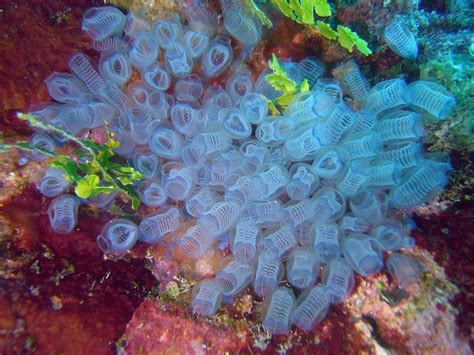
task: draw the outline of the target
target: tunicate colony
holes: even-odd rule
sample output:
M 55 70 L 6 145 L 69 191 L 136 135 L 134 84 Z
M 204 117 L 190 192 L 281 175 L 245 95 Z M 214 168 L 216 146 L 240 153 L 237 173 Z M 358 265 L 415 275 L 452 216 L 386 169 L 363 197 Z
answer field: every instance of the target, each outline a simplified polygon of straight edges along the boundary
M 209 316 L 251 284 L 256 295 L 265 298 L 263 328 L 273 334 L 284 334 L 293 326 L 309 331 L 325 317 L 331 305 L 343 302 L 354 288 L 354 272 L 364 276 L 382 271 L 386 254 L 386 267 L 397 283 L 404 288 L 417 281 L 420 265 L 396 251 L 415 245 L 405 222 L 389 217 L 392 210 L 420 205 L 439 194 L 447 182 L 450 163 L 437 155 L 423 154 L 423 115 L 441 119 L 449 115 L 455 103 L 453 96 L 437 83 L 416 80 L 408 85 L 400 78 L 383 81 L 372 87 L 354 61 L 341 64 L 333 72 L 334 78 L 327 78 L 325 65 L 316 57 L 308 57 L 298 62 L 283 59 L 283 65 L 294 82 L 308 81 L 311 90 L 295 96 L 281 116 L 270 116 L 267 102 L 281 95 L 265 79 L 268 69 L 255 80 L 243 61 L 262 37 L 259 23 L 237 1 L 222 1 L 225 31 L 219 27 L 217 14 L 203 6 L 189 6 L 184 21 L 176 16 L 158 20 L 153 24 L 131 12 L 126 15 L 114 7 L 93 7 L 84 14 L 83 29 L 93 40 L 93 47 L 101 52 L 98 66 L 84 53 L 75 54 L 68 63 L 72 73 L 53 73 L 45 82 L 54 101 L 31 113 L 78 136 L 106 124 L 120 144 L 115 153 L 128 159 L 146 178 L 135 187 L 142 203 L 155 210 L 136 224 L 128 219 L 115 219 L 105 225 L 96 241 L 104 253 L 124 254 L 139 241 L 154 245 L 187 221 L 189 227 L 176 243 L 181 253 L 190 258 L 199 259 L 222 241 L 227 241 L 233 259 L 211 279 L 203 280 L 194 287 L 192 307 L 197 314 Z M 38 186 L 45 196 L 54 198 L 48 210 L 51 226 L 58 233 L 70 233 L 76 225 L 79 205 L 83 203 L 106 207 L 118 194 L 101 195 L 85 200 L 66 193 L 71 186 L 60 169 L 48 168 Z M 387 28 L 385 38 L 401 55 L 413 59 L 418 51 L 399 39 L 407 30 L 396 23 Z M 53 151 L 61 137 L 38 131 L 31 136 L 31 144 Z M 46 156 L 32 152 L 30 159 L 45 160 Z

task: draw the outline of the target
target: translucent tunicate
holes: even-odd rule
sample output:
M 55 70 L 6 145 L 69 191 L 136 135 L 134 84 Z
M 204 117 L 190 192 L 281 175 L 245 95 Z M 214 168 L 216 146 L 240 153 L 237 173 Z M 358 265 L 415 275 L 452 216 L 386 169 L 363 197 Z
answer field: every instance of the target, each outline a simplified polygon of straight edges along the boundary
M 154 65 L 144 70 L 143 74 L 143 78 L 146 84 L 153 90 L 157 90 L 164 91 L 168 89 L 171 83 L 171 78 L 168 72 L 159 66 L 158 65 Z
M 310 331 L 313 327 L 324 319 L 329 309 L 329 298 L 325 290 L 322 286 L 315 286 L 299 296 L 291 316 L 291 322 L 297 327 L 305 331 Z
M 388 207 L 387 206 L 388 201 L 387 196 L 384 192 L 378 191 L 373 191 L 368 190 L 360 192 L 351 198 L 349 205 L 352 212 L 357 216 L 365 219 L 372 222 L 374 224 L 376 224 L 384 218 L 387 212 Z
M 202 316 L 211 316 L 216 313 L 221 304 L 223 296 L 220 288 L 214 280 L 204 280 L 199 283 L 193 287 L 192 296 L 192 307 L 193 311 Z
M 117 8 L 109 6 L 102 7 L 94 7 L 87 9 L 84 13 L 82 24 L 82 30 L 88 34 L 94 41 L 99 41 L 114 35 L 121 35 L 125 25 L 126 19 L 125 15 Z
M 370 89 L 370 85 L 366 78 L 360 70 L 356 62 L 352 60 L 337 67 L 333 72 L 334 77 L 341 81 L 346 92 L 356 100 L 360 101 L 364 101 L 366 98 Z
M 53 230 L 57 233 L 64 234 L 68 234 L 72 232 L 75 227 L 77 223 L 79 202 L 75 196 L 65 194 L 57 197 L 50 203 L 48 210 L 48 215 L 50 224 Z
M 171 110 L 171 119 L 175 128 L 181 133 L 187 136 L 190 136 L 195 134 L 204 126 L 206 118 L 206 114 L 204 110 L 200 110 L 194 109 L 188 104 L 175 104 Z
M 154 180 L 143 181 L 138 185 L 137 191 L 139 194 L 140 200 L 147 206 L 152 208 L 156 208 L 165 204 L 167 200 L 167 197 L 160 181 L 153 179 Z
M 206 51 L 204 53 L 202 57 L 202 66 L 203 74 L 207 77 L 213 77 L 218 75 L 222 73 L 230 64 L 233 56 L 229 38 L 224 36 L 217 36 L 210 44 Z
M 296 245 L 296 240 L 292 229 L 288 226 L 283 226 L 275 231 L 269 233 L 261 239 L 258 243 L 258 249 L 261 254 L 270 254 L 275 257 L 280 258 L 289 253 Z
M 140 147 L 135 150 L 134 156 L 133 165 L 137 170 L 143 174 L 146 179 L 149 179 L 158 176 L 159 172 L 160 172 L 161 164 L 159 159 L 156 155 L 151 152 L 149 148 L 145 147 Z
M 151 32 L 138 32 L 135 37 L 131 45 L 131 48 L 129 52 L 129 58 L 131 63 L 134 67 L 139 69 L 143 69 L 147 68 L 155 63 L 157 59 L 159 52 L 158 44 L 155 39 Z
M 383 266 L 383 260 L 379 251 L 374 247 L 375 241 L 371 241 L 367 236 L 354 234 L 350 234 L 341 244 L 342 251 L 347 262 L 353 270 L 362 276 L 367 276 L 379 272 Z
M 284 189 L 289 179 L 288 173 L 287 169 L 283 166 L 276 164 L 271 164 L 271 163 L 263 167 L 261 171 L 252 177 L 252 179 L 256 186 L 256 191 L 259 200 L 263 200 L 278 196 Z
M 151 150 L 160 157 L 163 157 L 169 159 L 177 159 L 181 158 L 181 152 L 183 145 L 183 138 L 180 134 L 173 130 L 164 126 L 159 125 L 159 122 L 151 122 L 151 125 L 147 126 L 147 140 Z
M 131 221 L 124 219 L 115 219 L 104 225 L 99 236 L 97 238 L 97 242 L 101 250 L 105 253 L 123 253 L 133 248 L 138 239 L 139 233 L 138 227 Z
M 411 105 L 420 108 L 439 120 L 445 119 L 446 117 L 450 115 L 456 103 L 454 96 L 441 85 L 437 83 L 433 82 L 419 80 L 411 83 L 408 86 L 410 91 Z
M 198 100 L 204 92 L 202 79 L 196 74 L 192 74 L 188 76 L 177 81 L 174 88 L 175 94 L 176 97 L 183 96 L 190 96 Z
M 181 23 L 178 18 L 170 18 L 163 21 L 157 21 L 154 25 L 153 31 L 161 48 L 166 50 L 170 48 L 181 40 L 182 32 L 182 27 Z
M 289 255 L 287 263 L 287 278 L 291 285 L 299 289 L 305 289 L 313 285 L 319 274 L 319 268 L 320 266 L 319 259 L 315 253 L 311 249 L 305 248 L 297 248 Z
M 215 280 L 219 286 L 222 292 L 226 296 L 234 296 L 249 285 L 251 283 L 253 276 L 253 268 L 251 265 L 232 260 L 227 266 L 217 272 Z
M 196 259 L 204 255 L 213 245 L 216 240 L 217 236 L 207 230 L 203 225 L 197 224 L 186 231 L 184 235 L 179 241 L 179 248 L 182 253 L 186 256 L 190 258 Z
M 344 232 L 349 234 L 350 233 L 365 233 L 369 231 L 372 225 L 368 220 L 362 217 L 357 216 L 352 213 L 346 213 L 339 222 L 339 224 Z
M 147 32 L 151 31 L 151 27 L 147 20 L 139 16 L 133 12 L 129 12 L 127 15 L 126 21 L 124 29 L 124 33 L 129 37 L 132 38 L 139 32 Z
M 406 106 L 410 103 L 410 92 L 406 83 L 400 79 L 392 79 L 380 82 L 377 84 L 370 90 L 364 105 L 366 109 L 376 114 L 380 114 L 380 113 L 391 109 L 402 108 Z
M 246 118 L 238 108 L 232 108 L 230 109 L 224 109 L 220 111 L 218 117 L 220 122 L 222 122 L 225 134 L 227 134 L 230 138 L 235 139 L 242 139 L 246 138 L 250 136 L 252 132 L 252 128 L 250 124 L 246 119 Z
M 261 29 L 258 22 L 252 18 L 246 15 L 241 11 L 229 11 L 224 13 L 224 25 L 227 31 L 240 42 L 245 45 L 254 45 L 259 42 L 261 33 Z
M 198 221 L 201 226 L 206 230 L 214 235 L 218 235 L 223 233 L 233 226 L 237 220 L 239 215 L 239 206 L 231 202 L 218 202 L 207 211 L 201 215 Z
M 251 221 L 260 227 L 265 227 L 276 224 L 281 220 L 282 208 L 282 203 L 278 200 L 271 200 L 273 201 L 257 202 L 249 202 L 246 206 L 246 211 Z
M 183 43 L 185 47 L 189 53 L 192 59 L 197 59 L 201 57 L 207 48 L 209 44 L 210 40 L 209 36 L 203 32 L 197 32 L 189 30 L 184 33 L 183 39 Z
M 386 265 L 388 270 L 391 275 L 396 281 L 399 286 L 403 288 L 407 288 L 419 281 L 419 274 L 422 268 L 417 262 L 410 258 L 404 255 L 397 253 L 392 253 L 387 260 Z
M 164 59 L 165 57 L 165 65 L 168 72 L 174 76 L 180 78 L 184 77 L 190 74 L 193 68 L 193 60 L 187 52 L 184 46 L 178 43 L 174 43 L 166 49 Z
M 382 117 L 374 128 L 374 131 L 380 135 L 380 139 L 385 143 L 405 141 L 416 141 L 420 140 L 423 134 L 423 127 L 420 114 L 412 112 L 399 110 Z
M 295 121 L 283 116 L 278 118 L 272 117 L 270 118 L 268 117 L 261 123 L 258 126 L 255 133 L 256 138 L 261 142 L 267 145 L 277 145 L 284 142 L 293 132 L 295 127 Z
M 399 208 L 404 208 L 422 204 L 441 192 L 447 182 L 446 172 L 450 170 L 451 168 L 450 164 L 448 163 L 425 160 L 415 169 L 410 173 L 406 174 L 402 179 L 401 183 L 390 191 L 389 198 L 389 202 L 392 207 Z
M 167 167 L 170 163 L 166 163 L 163 167 L 162 174 L 164 193 L 171 199 L 177 201 L 184 201 L 190 193 L 194 185 L 194 174 L 193 170 L 188 167 L 176 167 L 170 170 L 168 176 L 163 176 L 163 171 L 165 171 Z
M 340 179 L 337 183 L 337 189 L 346 197 L 353 197 L 367 185 L 369 174 L 368 167 L 365 160 L 360 159 L 351 161 L 347 167 L 344 175 Z
M 74 75 L 67 73 L 60 73 L 54 72 L 45 80 L 48 90 L 49 95 L 55 100 L 59 102 L 72 104 L 90 101 L 91 99 L 91 94 L 85 85 Z
M 69 63 L 69 67 L 72 72 L 84 83 L 91 93 L 97 96 L 101 96 L 102 91 L 105 85 L 105 83 L 91 63 L 89 57 L 82 53 L 77 53 L 70 58 Z
M 240 101 L 240 109 L 249 123 L 257 125 L 257 124 L 261 123 L 268 113 L 268 105 L 266 99 L 261 95 L 257 93 L 249 92 L 242 97 Z
M 323 282 L 326 293 L 329 297 L 330 303 L 335 304 L 342 303 L 349 295 L 352 291 L 355 285 L 354 274 L 352 270 L 348 265 L 343 258 L 335 257 L 329 260 L 324 270 L 323 278 L 322 282 Z
M 379 134 L 374 134 L 374 132 L 359 132 L 361 133 L 352 134 L 341 142 L 341 152 L 345 160 L 351 160 L 361 158 L 372 158 L 377 156 L 381 154 L 383 146 L 383 144 Z
M 231 244 L 231 248 L 233 256 L 237 261 L 244 263 L 251 263 L 255 258 L 257 253 L 256 249 L 256 245 L 259 234 L 259 229 L 254 224 L 249 221 L 242 220 L 236 225 L 234 233 L 234 237 Z
M 101 74 L 104 79 L 107 79 L 112 81 L 116 84 L 120 86 L 124 85 L 130 78 L 132 74 L 132 67 L 129 61 L 127 56 L 125 52 L 119 51 L 105 51 L 100 55 L 99 65 L 99 69 Z
M 273 291 L 278 285 L 283 275 L 283 266 L 279 258 L 267 253 L 261 253 L 258 258 L 255 279 L 253 283 L 253 287 L 254 291 L 258 296 L 263 297 L 267 295 Z
M 59 169 L 52 168 L 48 168 L 45 173 L 40 182 L 39 189 L 42 194 L 47 197 L 54 197 L 58 196 L 63 193 L 68 189 L 71 184 L 66 178 L 64 171 Z
M 284 334 L 290 329 L 290 316 L 294 307 L 295 301 L 295 297 L 292 291 L 285 287 L 280 287 L 275 289 L 267 301 L 263 315 L 263 328 L 268 332 L 275 335 Z
M 134 108 L 128 112 L 128 117 L 132 139 L 138 144 L 146 142 L 147 136 L 147 128 L 151 121 L 151 117 L 147 111 L 138 108 Z
M 240 150 L 243 154 L 241 168 L 244 173 L 249 175 L 254 173 L 266 161 L 268 154 L 268 150 L 265 146 L 261 145 L 256 141 L 251 140 L 241 145 Z
M 180 222 L 180 212 L 175 206 L 170 206 L 166 207 L 162 207 L 157 211 L 145 216 L 140 223 L 140 240 L 149 244 L 154 244 L 161 240 L 165 235 L 178 229 Z
M 323 75 L 325 68 L 324 63 L 315 57 L 309 56 L 302 60 L 297 64 L 299 69 L 302 73 L 303 77 L 308 80 L 308 84 L 311 89 L 318 79 Z
M 345 163 L 342 159 L 340 149 L 336 146 L 327 146 L 319 151 L 315 158 L 313 162 L 312 169 L 317 176 L 328 179 L 333 179 L 341 176 L 344 170 Z
M 238 105 L 243 97 L 247 94 L 251 93 L 253 90 L 253 83 L 250 72 L 246 71 L 239 71 L 229 78 L 226 83 L 226 90 L 229 94 L 234 104 Z
M 315 223 L 314 228 L 314 237 L 312 246 L 314 251 L 319 257 L 322 263 L 327 263 L 331 258 L 336 257 L 341 255 L 340 240 L 343 235 L 342 229 L 338 225 L 334 223 L 323 223 Z
M 31 144 L 34 146 L 53 153 L 56 149 L 56 145 L 53 139 L 49 135 L 41 133 L 34 133 L 29 139 Z M 31 159 L 38 161 L 43 161 L 48 159 L 49 155 L 36 151 L 32 151 L 30 154 Z
M 385 28 L 384 34 L 384 38 L 387 44 L 394 52 L 400 56 L 411 60 L 415 60 L 417 56 L 418 52 L 418 48 L 416 40 L 413 34 L 408 27 L 397 20 L 395 20 Z
M 218 200 L 216 195 L 214 191 L 207 187 L 201 187 L 196 190 L 192 192 L 192 193 L 186 200 L 186 205 L 185 203 L 186 210 L 191 216 L 196 217 L 200 216 L 203 213 L 209 210 Z

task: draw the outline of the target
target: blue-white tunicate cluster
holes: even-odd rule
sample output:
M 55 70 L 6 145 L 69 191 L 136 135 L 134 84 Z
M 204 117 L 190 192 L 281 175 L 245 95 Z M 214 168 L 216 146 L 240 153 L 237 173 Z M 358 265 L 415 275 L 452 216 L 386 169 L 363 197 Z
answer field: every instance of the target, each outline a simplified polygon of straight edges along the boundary
M 454 98 L 438 84 L 420 81 L 408 85 L 400 78 L 383 81 L 372 88 L 354 61 L 340 65 L 334 72 L 334 78 L 325 78 L 326 68 L 318 58 L 308 57 L 297 63 L 287 60 L 282 63 L 294 82 L 308 81 L 311 90 L 295 96 L 280 117 L 269 114 L 267 100 L 281 95 L 265 79 L 265 70 L 254 83 L 252 75 L 234 52 L 230 37 L 220 32 L 216 14 L 204 7 L 190 6 L 185 23 L 175 16 L 151 23 L 133 13 L 126 15 L 112 7 L 91 8 L 84 16 L 83 29 L 94 39 L 94 47 L 101 52 L 98 68 L 84 53 L 74 54 L 69 63 L 72 74 L 55 73 L 46 80 L 50 94 L 57 102 L 34 112 L 38 117 L 78 135 L 107 124 L 120 144 L 115 153 L 128 159 L 146 178 L 135 187 L 142 202 L 155 210 L 137 223 L 123 219 L 112 220 L 104 226 L 97 240 L 104 253 L 121 254 L 132 248 L 137 241 L 155 245 L 183 225 L 189 226 L 175 243 L 185 257 L 198 259 L 224 240 L 229 244 L 233 259 L 212 278 L 200 282 L 193 290 L 192 309 L 200 315 L 209 316 L 251 284 L 256 296 L 267 298 L 262 326 L 273 334 L 285 333 L 292 325 L 308 331 L 325 317 L 331 305 L 343 302 L 354 288 L 354 272 L 364 276 L 378 273 L 384 267 L 384 254 L 388 253 L 387 268 L 401 286 L 405 287 L 418 278 L 419 265 L 396 251 L 415 245 L 406 224 L 391 217 L 391 209 L 412 207 L 427 201 L 440 192 L 446 183 L 450 163 L 422 152 L 423 114 L 440 119 L 448 116 L 454 104 Z M 49 168 L 39 185 L 43 195 L 54 197 L 49 210 L 51 225 L 57 233 L 70 233 L 76 224 L 79 200 L 71 195 L 62 195 L 70 186 L 59 171 Z M 256 20 L 235 0 L 224 0 L 224 28 L 247 49 L 259 42 L 261 30 Z M 52 151 L 58 138 L 40 131 L 31 137 L 32 143 Z M 103 207 L 112 202 L 116 194 L 92 197 L 82 202 Z M 217 75 L 225 80 L 223 87 L 215 82 Z M 46 157 L 40 155 L 31 157 L 40 161 Z M 283 279 L 292 287 L 280 286 Z M 354 107 L 344 96 L 353 98 Z

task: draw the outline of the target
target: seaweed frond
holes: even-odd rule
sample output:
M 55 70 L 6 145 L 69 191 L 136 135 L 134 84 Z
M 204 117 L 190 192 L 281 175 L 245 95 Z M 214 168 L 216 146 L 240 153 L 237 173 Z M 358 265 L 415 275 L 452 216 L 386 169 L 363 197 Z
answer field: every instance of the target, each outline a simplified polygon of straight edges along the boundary
M 19 113 L 17 115 L 19 119 L 27 121 L 32 126 L 47 131 L 58 133 L 78 145 L 80 149 L 76 149 L 72 156 L 51 152 L 35 146 L 28 142 L 17 142 L 12 144 L 4 143 L 0 143 L 0 151 L 5 151 L 11 149 L 20 149 L 26 151 L 35 151 L 46 155 L 51 158 L 51 166 L 55 168 L 63 170 L 67 179 L 75 184 L 75 192 L 78 197 L 85 198 L 96 196 L 101 193 L 108 194 L 117 190 L 124 192 L 130 198 L 133 209 L 137 209 L 140 204 L 139 198 L 133 187 L 133 185 L 142 179 L 143 175 L 132 167 L 116 162 L 114 150 L 121 144 L 114 139 L 111 132 L 107 130 L 109 138 L 107 143 L 101 145 L 89 139 L 82 139 L 62 129 L 42 121 L 31 114 Z

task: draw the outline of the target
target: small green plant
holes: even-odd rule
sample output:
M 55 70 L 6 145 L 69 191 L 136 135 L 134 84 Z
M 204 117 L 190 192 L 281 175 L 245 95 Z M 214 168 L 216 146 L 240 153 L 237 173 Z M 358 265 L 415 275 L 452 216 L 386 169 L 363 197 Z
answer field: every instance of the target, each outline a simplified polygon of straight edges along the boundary
M 331 8 L 327 0 L 271 0 L 271 3 L 285 16 L 300 24 L 309 26 L 314 29 L 322 36 L 331 40 L 337 40 L 342 47 L 352 53 L 355 47 L 362 55 L 369 56 L 372 52 L 368 47 L 367 42 L 356 33 L 351 30 L 346 26 L 338 25 L 335 30 L 327 23 L 323 21 L 315 19 L 315 15 L 324 18 L 332 16 Z M 250 7 L 253 13 L 257 14 L 257 17 L 265 24 L 272 23 L 265 14 L 261 11 L 253 0 L 251 0 Z
M 269 67 L 274 71 L 266 76 L 266 79 L 276 90 L 284 92 L 281 96 L 275 99 L 276 103 L 283 108 L 286 107 L 295 95 L 301 92 L 309 91 L 309 85 L 307 80 L 305 78 L 299 85 L 289 77 L 284 67 L 279 63 L 278 59 L 275 54 L 272 54 L 272 59 L 268 63 Z M 275 103 L 271 102 L 270 104 L 270 108 L 273 113 L 277 113 Z
M 30 114 L 18 113 L 19 118 L 26 121 L 34 127 L 48 131 L 57 133 L 65 137 L 80 147 L 73 152 L 73 156 L 63 155 L 55 152 L 51 152 L 35 146 L 27 142 L 19 142 L 11 144 L 4 143 L 0 143 L 0 151 L 4 151 L 17 148 L 26 151 L 35 151 L 46 155 L 51 158 L 51 166 L 64 171 L 67 180 L 75 183 L 74 193 L 81 198 L 86 198 L 96 196 L 102 193 L 109 194 L 116 190 L 121 191 L 127 195 L 131 201 L 132 208 L 137 209 L 140 204 L 140 200 L 137 194 L 133 188 L 134 184 L 142 179 L 143 175 L 132 167 L 128 166 L 117 161 L 114 151 L 120 144 L 118 141 L 114 140 L 110 131 L 108 131 L 108 141 L 104 144 L 98 144 L 92 140 L 79 138 L 57 127 L 42 121 Z M 83 162 L 79 162 L 78 158 L 83 158 Z

